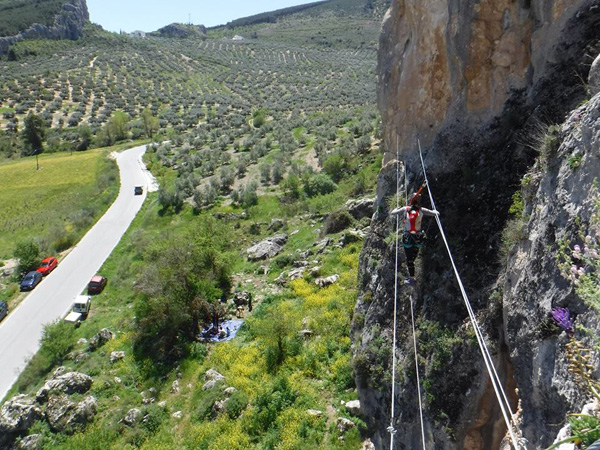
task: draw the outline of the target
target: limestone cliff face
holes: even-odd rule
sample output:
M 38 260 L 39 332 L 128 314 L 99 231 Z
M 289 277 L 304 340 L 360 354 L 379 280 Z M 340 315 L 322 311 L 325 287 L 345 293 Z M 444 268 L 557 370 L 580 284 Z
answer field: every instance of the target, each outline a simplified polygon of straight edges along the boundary
M 56 16 L 54 25 L 50 27 L 36 23 L 23 32 L 15 36 L 4 37 L 0 37 L 0 54 L 4 54 L 8 52 L 10 46 L 17 42 L 29 39 L 68 39 L 75 40 L 82 36 L 83 31 L 83 27 L 89 20 L 89 15 L 86 0 L 67 0 L 63 6 L 60 14 Z
M 567 374 L 563 335 L 542 333 L 552 307 L 568 306 L 589 329 L 598 330 L 598 324 L 557 268 L 556 255 L 561 240 L 575 236 L 575 223 L 585 224 L 592 214 L 592 179 L 600 174 L 597 118 L 600 113 L 600 100 L 595 98 L 564 125 L 560 133 L 561 147 L 542 163 L 537 156 L 548 125 L 563 123 L 582 100 L 589 98 L 584 82 L 594 57 L 600 50 L 600 0 L 442 0 L 423 3 L 395 0 L 384 19 L 379 56 L 379 104 L 383 119 L 386 155 L 377 186 L 376 210 L 361 258 L 359 281 L 361 290 L 354 317 L 355 370 L 359 394 L 376 448 L 387 448 L 391 436 L 385 429 L 394 422 L 396 449 L 421 449 L 421 442 L 410 319 L 410 297 L 414 302 L 420 351 L 419 363 L 424 391 L 427 448 L 444 449 L 493 450 L 503 448 L 505 428 L 447 256 L 435 224 L 427 226 L 429 238 L 418 259 L 416 287 L 401 285 L 398 292 L 398 334 L 395 415 L 391 421 L 391 352 L 394 288 L 394 249 L 390 237 L 396 225 L 389 216 L 391 198 L 396 194 L 396 151 L 406 167 L 409 191 L 422 182 L 416 139 L 421 139 L 431 186 L 457 265 L 514 410 L 521 401 L 523 434 L 532 450 L 550 446 L 567 413 L 577 412 L 586 399 Z M 531 173 L 525 192 L 527 217 L 516 244 L 501 254 L 503 230 L 508 222 L 512 195 L 520 189 L 522 177 Z M 399 252 L 399 283 L 407 276 L 403 252 Z M 578 155 L 581 165 L 573 169 L 573 155 Z
M 385 125 L 385 140 L 391 153 L 386 160 L 391 159 L 398 142 L 401 153 L 415 147 L 415 141 L 418 136 L 424 145 L 430 146 L 443 128 L 460 124 L 461 128 L 474 128 L 489 122 L 503 111 L 508 100 L 523 89 L 527 101 L 536 101 L 530 89 L 547 76 L 549 67 L 564 59 L 564 48 L 556 44 L 570 45 L 580 36 L 565 34 L 569 23 L 577 15 L 585 16 L 597 15 L 590 0 L 435 0 L 427 2 L 414 2 L 398 0 L 393 2 L 384 19 L 379 56 L 379 102 Z

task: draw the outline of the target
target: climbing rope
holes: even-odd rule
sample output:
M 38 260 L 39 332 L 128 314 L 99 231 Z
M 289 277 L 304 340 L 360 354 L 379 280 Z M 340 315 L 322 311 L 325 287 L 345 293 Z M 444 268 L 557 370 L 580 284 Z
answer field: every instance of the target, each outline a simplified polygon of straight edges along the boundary
M 424 425 L 422 400 L 421 393 L 420 378 L 418 361 L 417 340 L 415 328 L 415 320 L 413 304 L 413 298 L 411 293 L 410 297 L 411 311 L 413 342 L 416 374 L 419 406 L 420 419 L 422 439 L 422 449 L 426 450 Z
M 447 239 L 445 235 L 439 215 L 436 215 L 435 218 L 446 248 L 465 304 L 480 347 L 481 352 L 497 398 L 515 450 L 519 450 L 519 442 L 516 437 L 511 420 L 514 416 L 506 395 L 502 387 L 500 379 L 495 368 L 490 354 L 472 308 L 452 255 Z M 429 196 L 433 210 L 437 210 L 429 184 L 423 157 L 420 141 L 418 141 L 419 150 L 422 167 Z M 510 420 L 508 414 L 510 413 Z
M 396 222 L 395 259 L 395 280 L 394 299 L 393 340 L 392 383 L 392 398 L 391 405 L 390 426 L 386 429 L 390 434 L 390 450 L 394 449 L 394 438 L 396 431 L 394 426 L 395 408 L 396 361 L 397 316 L 398 282 L 398 264 L 399 246 L 400 216 L 398 213 Z M 414 355 L 415 360 L 416 378 L 418 395 L 420 420 L 423 450 L 426 450 L 423 414 L 418 357 L 417 343 L 413 297 L 411 293 L 410 299 L 412 330 Z M 396 208 L 398 208 L 400 195 L 399 156 L 398 148 L 397 146 L 396 169 L 396 178 L 397 182 L 396 191 Z M 405 196 L 406 203 L 408 206 L 408 184 L 406 166 L 404 162 L 403 169 L 404 174 Z
M 394 298 L 393 330 L 392 361 L 392 382 L 390 424 L 387 430 L 390 434 L 390 450 L 393 450 L 394 444 L 394 436 L 396 432 L 394 425 L 395 409 L 396 360 L 396 349 L 397 327 L 397 309 L 398 287 L 398 235 L 400 220 L 397 214 L 396 221 L 396 234 L 395 257 L 395 275 Z M 398 143 L 397 141 L 396 176 L 396 200 L 397 208 L 399 205 L 399 199 L 398 195 L 399 189 L 399 154 Z

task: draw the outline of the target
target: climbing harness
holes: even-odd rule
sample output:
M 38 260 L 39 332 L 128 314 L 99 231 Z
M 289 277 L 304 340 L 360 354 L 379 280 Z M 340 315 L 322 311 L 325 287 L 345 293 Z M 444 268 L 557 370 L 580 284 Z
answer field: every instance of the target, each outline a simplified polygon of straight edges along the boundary
M 439 215 L 435 215 L 436 221 L 448 253 L 460 290 L 479 344 L 481 352 L 497 398 L 514 448 L 516 450 L 521 450 L 513 425 L 514 414 L 510 408 L 510 404 L 504 391 L 499 377 L 488 349 L 482 332 L 478 324 L 457 268 L 441 223 Z M 422 168 L 432 208 L 436 210 L 435 204 L 428 180 L 423 156 L 420 141 L 418 141 L 418 145 Z

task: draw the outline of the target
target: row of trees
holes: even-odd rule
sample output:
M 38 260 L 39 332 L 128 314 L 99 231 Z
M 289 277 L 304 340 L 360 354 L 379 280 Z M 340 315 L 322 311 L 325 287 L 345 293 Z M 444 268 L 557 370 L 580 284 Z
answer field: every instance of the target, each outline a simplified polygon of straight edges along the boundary
M 16 153 L 15 146 L 20 146 L 22 156 L 30 156 L 40 154 L 47 148 L 51 151 L 70 150 L 82 151 L 87 149 L 94 143 L 92 130 L 90 126 L 82 124 L 73 131 L 65 134 L 48 128 L 41 116 L 30 112 L 24 120 L 24 126 L 20 134 L 17 125 L 9 132 L 0 132 L 0 150 L 5 156 L 9 157 Z M 115 111 L 107 122 L 98 133 L 95 142 L 96 146 L 109 146 L 119 141 L 125 140 L 131 137 L 131 130 L 135 127 L 142 127 L 144 135 L 153 139 L 160 129 L 159 119 L 153 115 L 150 108 L 145 108 L 142 113 L 140 122 L 132 124 L 128 115 L 122 111 Z M 20 138 L 20 142 L 12 137 L 18 134 Z

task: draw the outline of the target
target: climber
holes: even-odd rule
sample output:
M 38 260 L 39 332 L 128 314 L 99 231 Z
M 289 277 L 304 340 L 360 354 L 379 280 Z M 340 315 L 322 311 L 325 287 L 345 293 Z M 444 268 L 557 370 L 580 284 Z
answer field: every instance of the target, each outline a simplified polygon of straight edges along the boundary
M 424 215 L 431 216 L 436 216 L 440 213 L 436 210 L 431 210 L 421 207 L 421 192 L 424 186 L 421 187 L 412 198 L 407 206 L 394 209 L 390 214 L 394 215 L 402 213 L 405 227 L 402 239 L 402 244 L 404 248 L 410 278 L 406 282 L 411 283 L 415 274 L 415 261 L 425 238 L 425 234 L 421 229 L 422 219 Z

